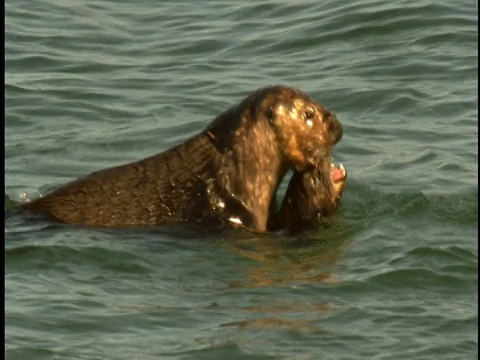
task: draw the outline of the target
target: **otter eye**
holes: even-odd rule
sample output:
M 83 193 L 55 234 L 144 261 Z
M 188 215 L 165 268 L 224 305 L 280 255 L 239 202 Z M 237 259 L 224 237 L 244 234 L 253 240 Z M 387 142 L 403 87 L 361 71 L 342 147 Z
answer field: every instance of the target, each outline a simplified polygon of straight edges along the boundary
M 272 108 L 273 107 L 269 107 L 265 112 L 265 115 L 270 123 L 272 123 L 274 119 L 274 112 Z
M 304 114 L 304 118 L 305 122 L 309 128 L 313 126 L 313 122 L 315 115 L 312 111 L 306 111 Z

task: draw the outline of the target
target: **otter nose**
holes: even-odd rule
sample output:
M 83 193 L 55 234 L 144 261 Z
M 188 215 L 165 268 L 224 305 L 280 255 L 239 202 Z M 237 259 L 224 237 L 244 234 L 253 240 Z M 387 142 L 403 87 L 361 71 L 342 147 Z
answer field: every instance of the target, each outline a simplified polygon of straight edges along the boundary
M 343 127 L 339 120 L 337 118 L 335 114 L 331 113 L 329 113 L 326 118 L 327 118 L 327 125 L 331 140 L 333 146 L 334 145 L 340 141 L 343 135 Z

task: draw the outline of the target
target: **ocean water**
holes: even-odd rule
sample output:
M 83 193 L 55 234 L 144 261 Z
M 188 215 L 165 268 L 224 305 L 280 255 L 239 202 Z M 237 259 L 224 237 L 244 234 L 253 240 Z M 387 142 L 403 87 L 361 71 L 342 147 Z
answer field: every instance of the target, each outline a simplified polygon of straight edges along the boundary
M 447 2 L 361 0 L 354 2 L 305 0 L 204 1 L 48 1 L 5 2 L 5 195 L 17 201 L 25 191 L 32 198 L 92 171 L 146 157 L 166 149 L 197 133 L 217 115 L 257 88 L 278 83 L 298 87 L 335 112 L 344 126 L 344 135 L 333 156 L 348 169 L 349 179 L 339 212 L 330 228 L 292 237 L 273 235 L 261 238 L 226 235 L 213 238 L 196 233 L 182 234 L 166 230 L 96 230 L 70 226 L 50 228 L 13 218 L 5 219 L 5 353 L 7 359 L 457 359 L 478 359 L 478 81 L 478 3 L 460 0 Z

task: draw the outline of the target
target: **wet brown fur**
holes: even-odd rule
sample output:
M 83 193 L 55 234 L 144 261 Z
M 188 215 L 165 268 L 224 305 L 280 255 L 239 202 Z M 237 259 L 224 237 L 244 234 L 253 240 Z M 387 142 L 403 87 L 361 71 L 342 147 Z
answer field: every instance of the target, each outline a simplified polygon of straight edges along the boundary
M 319 162 L 314 169 L 304 172 L 294 172 L 286 192 L 279 214 L 276 219 L 280 223 L 282 227 L 294 233 L 311 229 L 323 223 L 331 217 L 337 209 L 343 193 L 346 182 L 346 177 L 340 182 L 333 184 L 330 177 L 331 165 L 331 160 L 329 155 Z
M 219 116 L 203 131 L 169 150 L 142 160 L 94 172 L 84 178 L 71 182 L 47 195 L 21 206 L 26 210 L 45 215 L 59 222 L 101 227 L 148 226 L 174 222 L 193 222 L 203 224 L 224 224 L 239 221 L 249 229 L 262 232 L 267 231 L 268 216 L 274 216 L 272 204 L 279 183 L 289 168 L 304 173 L 314 169 L 330 152 L 331 147 L 340 140 L 343 130 L 335 115 L 301 91 L 283 86 L 274 86 L 258 90 Z M 306 112 L 312 120 L 312 126 L 308 126 L 305 120 Z

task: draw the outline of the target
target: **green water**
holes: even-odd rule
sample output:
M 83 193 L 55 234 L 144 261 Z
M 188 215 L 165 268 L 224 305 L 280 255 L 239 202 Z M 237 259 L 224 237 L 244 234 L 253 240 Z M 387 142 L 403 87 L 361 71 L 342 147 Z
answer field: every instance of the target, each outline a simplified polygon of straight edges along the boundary
M 202 129 L 211 119 L 256 88 L 279 83 L 301 88 L 335 112 L 344 126 L 344 137 L 335 150 L 335 160 L 348 168 L 349 181 L 339 213 L 330 229 L 291 238 L 276 235 L 249 239 L 228 234 L 211 239 L 202 234 L 182 234 L 160 229 L 140 231 L 99 231 L 69 226 L 52 228 L 16 217 L 5 218 L 5 343 L 7 359 L 460 359 L 478 359 L 478 244 L 478 96 L 478 5 L 471 1 L 385 1 L 363 0 L 353 2 L 308 0 L 208 1 L 48 1 L 36 2 L 5 2 L 5 194 L 17 202 L 25 191 L 31 199 L 60 184 L 99 169 L 139 159 L 167 149 Z

